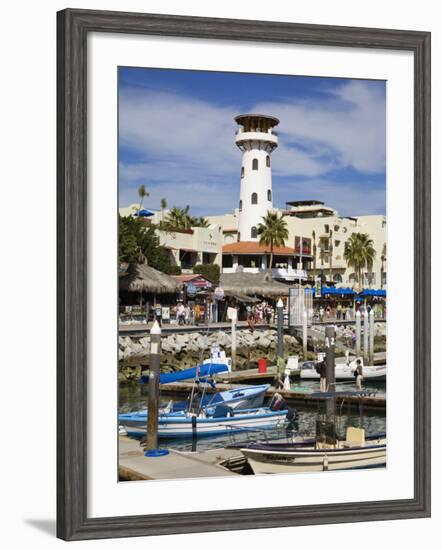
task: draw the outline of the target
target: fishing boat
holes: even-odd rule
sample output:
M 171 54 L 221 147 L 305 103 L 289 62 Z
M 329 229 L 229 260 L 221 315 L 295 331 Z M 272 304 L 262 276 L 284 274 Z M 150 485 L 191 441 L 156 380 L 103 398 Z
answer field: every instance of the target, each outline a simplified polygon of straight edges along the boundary
M 263 403 L 266 391 L 269 389 L 270 385 L 264 384 L 255 386 L 245 386 L 216 393 L 209 394 L 205 393 L 198 399 L 199 407 L 202 411 L 209 415 L 213 414 L 216 406 L 222 405 L 226 405 L 236 410 L 238 409 L 255 408 L 261 407 Z M 185 411 L 189 408 L 189 400 L 185 400 L 173 403 L 172 401 L 167 404 L 160 407 L 159 414 L 168 414 L 176 412 Z M 147 418 L 147 408 L 132 412 L 120 414 L 119 419 L 123 421 L 132 421 L 145 422 Z
M 210 415 L 202 411 L 198 414 L 186 411 L 160 415 L 158 419 L 158 438 L 174 438 L 212 436 L 248 431 L 282 428 L 285 424 L 288 410 L 273 410 L 267 407 L 248 409 L 237 411 L 222 405 L 215 407 L 214 413 Z M 146 436 L 146 427 L 145 423 L 129 421 L 122 419 L 120 414 L 120 423 L 122 427 L 130 437 L 139 438 Z
M 335 370 L 335 380 L 354 380 L 354 374 L 357 366 L 356 362 L 359 360 L 362 367 L 363 377 L 365 380 L 376 381 L 386 381 L 386 365 L 374 365 L 364 366 L 362 357 L 359 357 L 350 362 L 336 363 Z M 301 379 L 318 379 L 319 381 L 320 376 L 316 369 L 316 362 L 312 361 L 306 361 L 301 365 L 300 376 Z
M 255 474 L 333 471 L 381 467 L 386 466 L 386 434 L 377 434 L 365 437 L 365 431 L 361 428 L 348 427 L 345 440 L 336 442 L 332 445 L 310 440 L 296 443 L 272 443 L 252 444 L 240 449 Z

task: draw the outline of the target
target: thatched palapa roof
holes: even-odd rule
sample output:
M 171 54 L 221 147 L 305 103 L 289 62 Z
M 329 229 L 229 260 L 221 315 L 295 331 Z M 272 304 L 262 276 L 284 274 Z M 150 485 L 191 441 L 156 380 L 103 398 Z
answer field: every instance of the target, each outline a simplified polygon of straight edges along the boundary
M 273 280 L 269 274 L 265 272 L 259 273 L 238 272 L 236 273 L 223 273 L 220 277 L 220 285 L 224 290 L 226 294 L 237 295 L 254 295 L 266 297 L 272 297 L 283 295 L 288 295 L 289 290 L 289 286 Z
M 119 284 L 120 290 L 125 290 L 131 292 L 145 292 L 155 294 L 172 294 L 180 292 L 181 286 L 174 278 L 145 264 L 131 264 L 124 275 L 119 278 Z

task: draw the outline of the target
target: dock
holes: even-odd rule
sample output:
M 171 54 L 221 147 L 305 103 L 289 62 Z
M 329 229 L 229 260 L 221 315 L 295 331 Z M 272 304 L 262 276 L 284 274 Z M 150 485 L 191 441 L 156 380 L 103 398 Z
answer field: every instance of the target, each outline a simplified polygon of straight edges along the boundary
M 121 481 L 148 480 L 183 479 L 189 478 L 230 477 L 240 475 L 220 465 L 222 462 L 236 459 L 240 454 L 237 449 L 214 449 L 203 452 L 182 452 L 170 449 L 168 455 L 155 458 L 144 457 L 144 451 L 139 441 L 132 439 L 125 435 L 119 435 L 119 476 Z
M 194 325 L 183 325 L 163 323 L 161 328 L 163 335 L 178 333 L 206 332 L 209 333 L 220 331 L 231 332 L 231 322 L 214 322 L 214 323 Z M 149 333 L 152 322 L 147 323 L 119 323 L 119 332 L 120 336 L 143 336 Z M 324 321 L 315 320 L 312 324 L 313 327 L 324 327 L 330 324 L 338 326 L 351 326 L 355 325 L 355 320 L 340 320 L 335 319 Z M 276 323 L 263 323 L 254 324 L 254 331 L 273 329 L 277 329 Z M 247 321 L 237 321 L 237 330 L 245 329 L 249 329 L 249 325 Z M 386 323 L 386 319 L 375 319 L 375 323 Z M 286 325 L 283 330 L 288 331 L 289 327 Z M 296 330 L 300 326 L 291 327 Z
M 267 390 L 265 396 L 270 399 L 277 393 L 281 395 L 288 404 L 294 406 L 298 405 L 311 406 L 316 406 L 327 397 L 322 397 L 318 391 L 312 392 L 276 389 L 272 387 Z M 369 394 L 371 395 L 347 395 L 343 396 L 338 394 L 335 399 L 337 404 L 344 404 L 358 408 L 361 404 L 365 410 L 385 410 L 386 406 L 386 400 L 385 395 Z M 189 382 L 175 382 L 162 386 L 161 391 L 163 396 L 174 395 L 181 393 L 189 394 L 192 391 L 193 383 Z M 235 389 L 241 387 L 241 383 L 217 382 L 216 388 L 208 387 L 203 390 L 207 393 L 212 393 Z

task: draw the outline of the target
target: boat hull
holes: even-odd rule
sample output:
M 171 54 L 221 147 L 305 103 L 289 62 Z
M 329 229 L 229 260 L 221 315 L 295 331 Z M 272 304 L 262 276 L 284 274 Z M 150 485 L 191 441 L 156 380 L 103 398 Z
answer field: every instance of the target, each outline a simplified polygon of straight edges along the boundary
M 285 451 L 245 448 L 241 450 L 255 474 L 289 473 L 304 472 L 335 471 L 343 470 L 382 467 L 386 465 L 386 443 L 381 443 L 364 447 L 321 450 L 317 450 L 313 447 L 290 451 Z
M 380 365 L 378 366 L 371 366 L 363 367 L 363 376 L 364 380 L 370 380 L 371 382 L 380 381 L 386 381 L 386 365 Z M 355 380 L 354 369 L 345 365 L 341 365 L 337 364 L 335 370 L 335 380 Z M 320 377 L 318 372 L 313 368 L 306 369 L 301 369 L 299 378 L 307 380 L 319 380 Z
M 164 417 L 159 417 L 158 430 L 158 436 L 161 438 L 175 438 L 215 436 L 246 431 L 273 429 L 284 426 L 287 414 L 287 410 L 279 411 L 251 410 L 238 413 L 231 417 L 222 417 L 218 418 L 208 417 L 204 418 L 200 417 L 196 417 L 196 432 L 194 432 L 192 425 L 192 415 Z M 127 422 L 122 424 L 127 433 L 131 437 L 140 438 L 146 436 L 146 427 L 138 423 Z
M 199 400 L 201 409 L 208 415 L 213 415 L 216 406 L 223 405 L 227 406 L 235 410 L 258 408 L 262 406 L 265 396 L 266 391 L 269 389 L 270 385 L 257 385 L 259 386 L 243 387 L 237 388 L 233 390 L 227 390 L 218 394 L 207 394 Z M 147 418 L 147 409 L 127 413 L 120 413 L 119 420 L 125 422 L 146 422 Z M 173 413 L 178 413 L 185 416 L 189 405 L 188 401 L 182 401 L 174 404 L 170 409 L 164 408 L 159 410 L 160 415 L 169 415 Z

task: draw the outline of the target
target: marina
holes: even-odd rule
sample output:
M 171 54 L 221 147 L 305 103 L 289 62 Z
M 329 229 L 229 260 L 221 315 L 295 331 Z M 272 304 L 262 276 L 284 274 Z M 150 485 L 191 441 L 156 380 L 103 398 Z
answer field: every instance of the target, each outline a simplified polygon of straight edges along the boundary
M 142 207 L 149 192 L 144 184 L 138 187 L 139 203 L 120 209 L 119 326 L 119 401 L 118 410 L 120 480 L 279 474 L 386 467 L 387 460 L 386 409 L 387 389 L 387 354 L 386 215 L 341 216 L 336 209 L 317 199 L 286 201 L 283 208 L 275 206 L 272 185 L 272 157 L 279 144 L 278 117 L 248 112 L 234 117 L 237 126 L 233 141 L 241 153 L 239 203 L 233 213 L 194 217 L 189 206 L 167 208 L 167 199 L 161 199 L 161 212 Z

